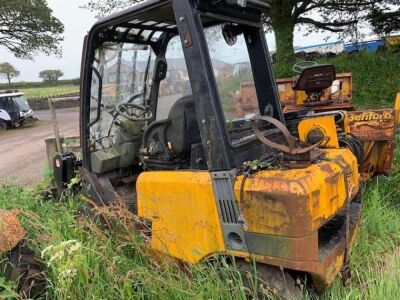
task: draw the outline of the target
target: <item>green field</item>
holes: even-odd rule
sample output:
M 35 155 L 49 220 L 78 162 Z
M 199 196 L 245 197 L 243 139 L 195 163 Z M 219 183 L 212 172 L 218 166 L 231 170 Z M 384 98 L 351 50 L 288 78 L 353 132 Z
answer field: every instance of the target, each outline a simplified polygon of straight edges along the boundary
M 25 93 L 25 94 L 28 99 L 33 98 L 45 97 L 52 96 L 57 96 L 72 93 L 79 92 L 79 86 L 73 85 L 59 85 L 61 86 L 41 87 L 40 87 L 20 89 L 21 92 Z
M 133 216 L 121 207 L 116 207 L 112 210 L 104 209 L 100 211 L 113 226 L 111 230 L 103 230 L 83 216 L 84 201 L 79 196 L 73 197 L 67 193 L 62 202 L 57 203 L 43 198 L 36 192 L 46 188 L 50 181 L 50 174 L 43 182 L 33 189 L 22 189 L 13 185 L 0 186 L 0 208 L 22 210 L 21 219 L 27 229 L 31 246 L 44 263 L 47 282 L 47 292 L 44 299 L 213 299 L 247 299 L 239 274 L 233 267 L 222 263 L 218 266 L 202 264 L 195 266 L 178 266 L 169 260 L 158 257 L 146 250 L 144 237 L 137 232 Z M 339 300 L 344 299 L 370 300 L 381 299 L 400 299 L 400 138 L 398 137 L 393 171 L 391 175 L 376 177 L 363 188 L 363 209 L 361 227 L 352 252 L 351 268 L 353 277 L 350 287 L 343 287 L 339 277 L 327 292 L 322 295 L 317 295 L 311 291 L 304 291 L 305 299 Z M 395 92 L 400 90 L 400 72 L 394 72 L 400 61 L 400 53 L 383 53 L 376 56 L 363 54 L 356 58 L 348 56 L 338 57 L 332 60 L 338 67 L 338 71 L 353 71 L 356 103 L 364 107 L 392 106 Z M 8 282 L 0 275 L 0 299 L 12 299 L 15 295 L 15 284 Z

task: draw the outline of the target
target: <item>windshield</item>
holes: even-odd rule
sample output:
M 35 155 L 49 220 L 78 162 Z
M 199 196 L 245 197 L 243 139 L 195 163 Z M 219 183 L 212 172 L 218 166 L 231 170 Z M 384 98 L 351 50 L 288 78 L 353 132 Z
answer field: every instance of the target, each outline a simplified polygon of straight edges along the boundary
M 20 96 L 13 97 L 13 99 L 17 104 L 21 112 L 25 112 L 31 109 L 28 102 L 25 97 L 25 96 L 22 95 Z
M 205 32 L 214 73 L 217 83 L 223 110 L 228 129 L 230 132 L 250 127 L 250 119 L 254 116 L 260 114 L 259 104 L 255 89 L 254 80 L 245 38 L 239 25 L 228 23 L 205 29 Z
M 105 43 L 96 50 L 94 58 L 91 91 L 90 112 L 91 128 L 90 126 L 91 145 L 94 150 L 98 150 L 110 147 L 114 137 L 119 123 L 123 121 L 116 112 L 117 106 L 122 103 L 131 103 L 141 105 L 145 105 L 146 100 L 150 91 L 152 66 L 154 63 L 154 53 L 149 46 L 124 43 Z M 98 110 L 99 96 L 101 99 L 100 114 Z

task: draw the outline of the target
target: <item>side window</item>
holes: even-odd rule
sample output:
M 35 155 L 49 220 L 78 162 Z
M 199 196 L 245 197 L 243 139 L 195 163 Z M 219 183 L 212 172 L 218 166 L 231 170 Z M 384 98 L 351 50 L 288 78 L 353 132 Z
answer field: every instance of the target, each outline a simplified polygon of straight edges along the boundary
M 166 51 L 166 58 L 168 67 L 166 77 L 160 84 L 156 119 L 160 120 L 168 118 L 169 113 L 174 103 L 179 99 L 185 96 L 193 94 L 192 92 L 188 74 L 186 62 L 184 58 L 183 50 L 179 36 L 176 36 L 170 41 Z
M 9 97 L 3 97 L 5 98 L 0 98 L 0 109 L 3 109 L 7 111 L 11 111 L 15 110 L 13 108 L 12 102 Z
M 111 147 L 112 142 L 118 132 L 118 126 L 115 126 L 117 120 L 125 120 L 117 117 L 116 110 L 118 105 L 128 103 L 143 105 L 145 97 L 151 89 L 151 85 L 150 78 L 153 76 L 149 73 L 153 70 L 155 56 L 150 47 L 141 45 L 125 43 L 105 43 L 95 50 L 96 51 L 93 63 L 96 71 L 93 71 L 91 90 L 90 113 L 91 127 L 91 144 L 94 151 Z M 99 94 L 101 97 L 101 105 L 98 111 Z M 102 84 L 102 88 L 99 92 L 100 86 L 100 80 Z

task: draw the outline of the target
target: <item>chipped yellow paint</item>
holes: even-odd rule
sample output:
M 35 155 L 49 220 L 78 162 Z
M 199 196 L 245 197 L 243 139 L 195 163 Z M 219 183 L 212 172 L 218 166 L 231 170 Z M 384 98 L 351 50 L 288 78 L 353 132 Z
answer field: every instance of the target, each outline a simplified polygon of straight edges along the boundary
M 325 138 L 327 138 L 327 142 L 324 143 L 320 146 L 330 148 L 339 148 L 339 144 L 334 116 L 332 115 L 328 116 L 318 117 L 306 119 L 300 122 L 298 127 L 298 131 L 300 140 L 304 142 L 308 142 L 307 137 L 310 131 L 318 129 L 322 132 Z
M 289 237 L 304 237 L 316 231 L 332 217 L 336 215 L 345 205 L 347 196 L 352 200 L 359 189 L 359 176 L 357 162 L 353 154 L 348 149 L 326 149 L 325 153 L 326 159 L 303 169 L 281 170 L 267 170 L 258 172 L 246 180 L 244 187 L 243 202 L 239 202 L 239 207 L 244 219 L 245 230 L 254 233 L 277 235 Z M 235 185 L 235 192 L 237 199 L 240 199 L 240 188 L 243 177 L 238 175 Z
M 303 91 L 294 91 L 293 88 L 296 82 L 297 78 L 284 78 L 276 80 L 280 99 L 283 104 L 287 104 L 291 103 L 297 105 L 303 105 L 307 97 L 306 93 Z M 340 73 L 336 75 L 337 79 L 341 81 L 341 90 L 334 94 L 331 93 L 331 87 L 323 91 L 323 99 L 333 98 L 334 100 L 341 101 L 341 99 L 345 99 L 345 101 L 350 102 L 352 95 L 352 73 Z
M 190 263 L 195 263 L 212 254 L 225 251 L 224 243 L 210 175 L 208 172 L 172 171 L 161 171 L 157 172 L 142 172 L 137 181 L 138 205 L 138 215 L 152 221 L 152 237 L 150 243 L 151 248 Z
M 352 133 L 351 132 L 350 127 L 350 122 L 348 114 L 346 111 L 343 111 L 344 115 L 344 121 L 343 119 L 344 128 L 343 128 L 345 133 L 348 134 Z

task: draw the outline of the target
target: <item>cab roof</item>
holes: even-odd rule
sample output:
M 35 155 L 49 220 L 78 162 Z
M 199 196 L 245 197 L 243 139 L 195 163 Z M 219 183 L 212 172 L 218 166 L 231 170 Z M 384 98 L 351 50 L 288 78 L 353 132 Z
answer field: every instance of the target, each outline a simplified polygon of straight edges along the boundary
M 148 0 L 137 4 L 135 4 L 128 8 L 119 12 L 110 15 L 102 19 L 95 23 L 94 28 L 110 25 L 117 21 L 120 23 L 125 21 L 127 22 L 131 21 L 132 16 L 144 22 L 154 22 L 156 27 L 161 30 L 162 26 L 157 26 L 157 24 L 168 24 L 176 28 L 174 11 L 172 5 L 172 0 Z M 260 8 L 256 9 L 250 3 L 245 7 L 241 7 L 238 3 L 243 1 L 233 0 L 218 1 L 208 0 L 195 0 L 197 6 L 203 10 L 213 10 L 217 12 L 224 12 L 221 14 L 230 14 L 234 11 L 236 11 L 236 17 L 238 16 L 237 12 L 240 12 L 241 17 L 253 19 L 251 21 L 260 21 L 261 12 L 271 7 L 267 2 L 256 0 L 248 0 L 243 3 L 247 3 L 257 2 Z
M 151 44 L 155 50 L 164 33 L 168 33 L 174 35 L 178 35 L 178 30 L 173 7 L 172 0 L 148 0 L 116 13 L 104 18 L 96 23 L 92 28 L 89 35 L 95 39 L 97 44 L 101 44 L 104 42 L 118 42 L 144 44 Z M 197 9 L 202 12 L 201 19 L 205 28 L 222 22 L 221 19 L 230 22 L 245 22 L 252 26 L 261 27 L 261 15 L 265 10 L 265 6 L 270 7 L 268 3 L 258 0 L 246 0 L 246 6 L 242 8 L 240 0 L 226 0 L 222 1 L 208 0 L 193 0 Z M 255 8 L 250 5 L 253 2 L 261 3 L 261 7 Z
M 26 95 L 24 93 L 20 92 L 11 92 L 13 93 L 5 92 L 0 92 L 0 97 L 13 97 Z

